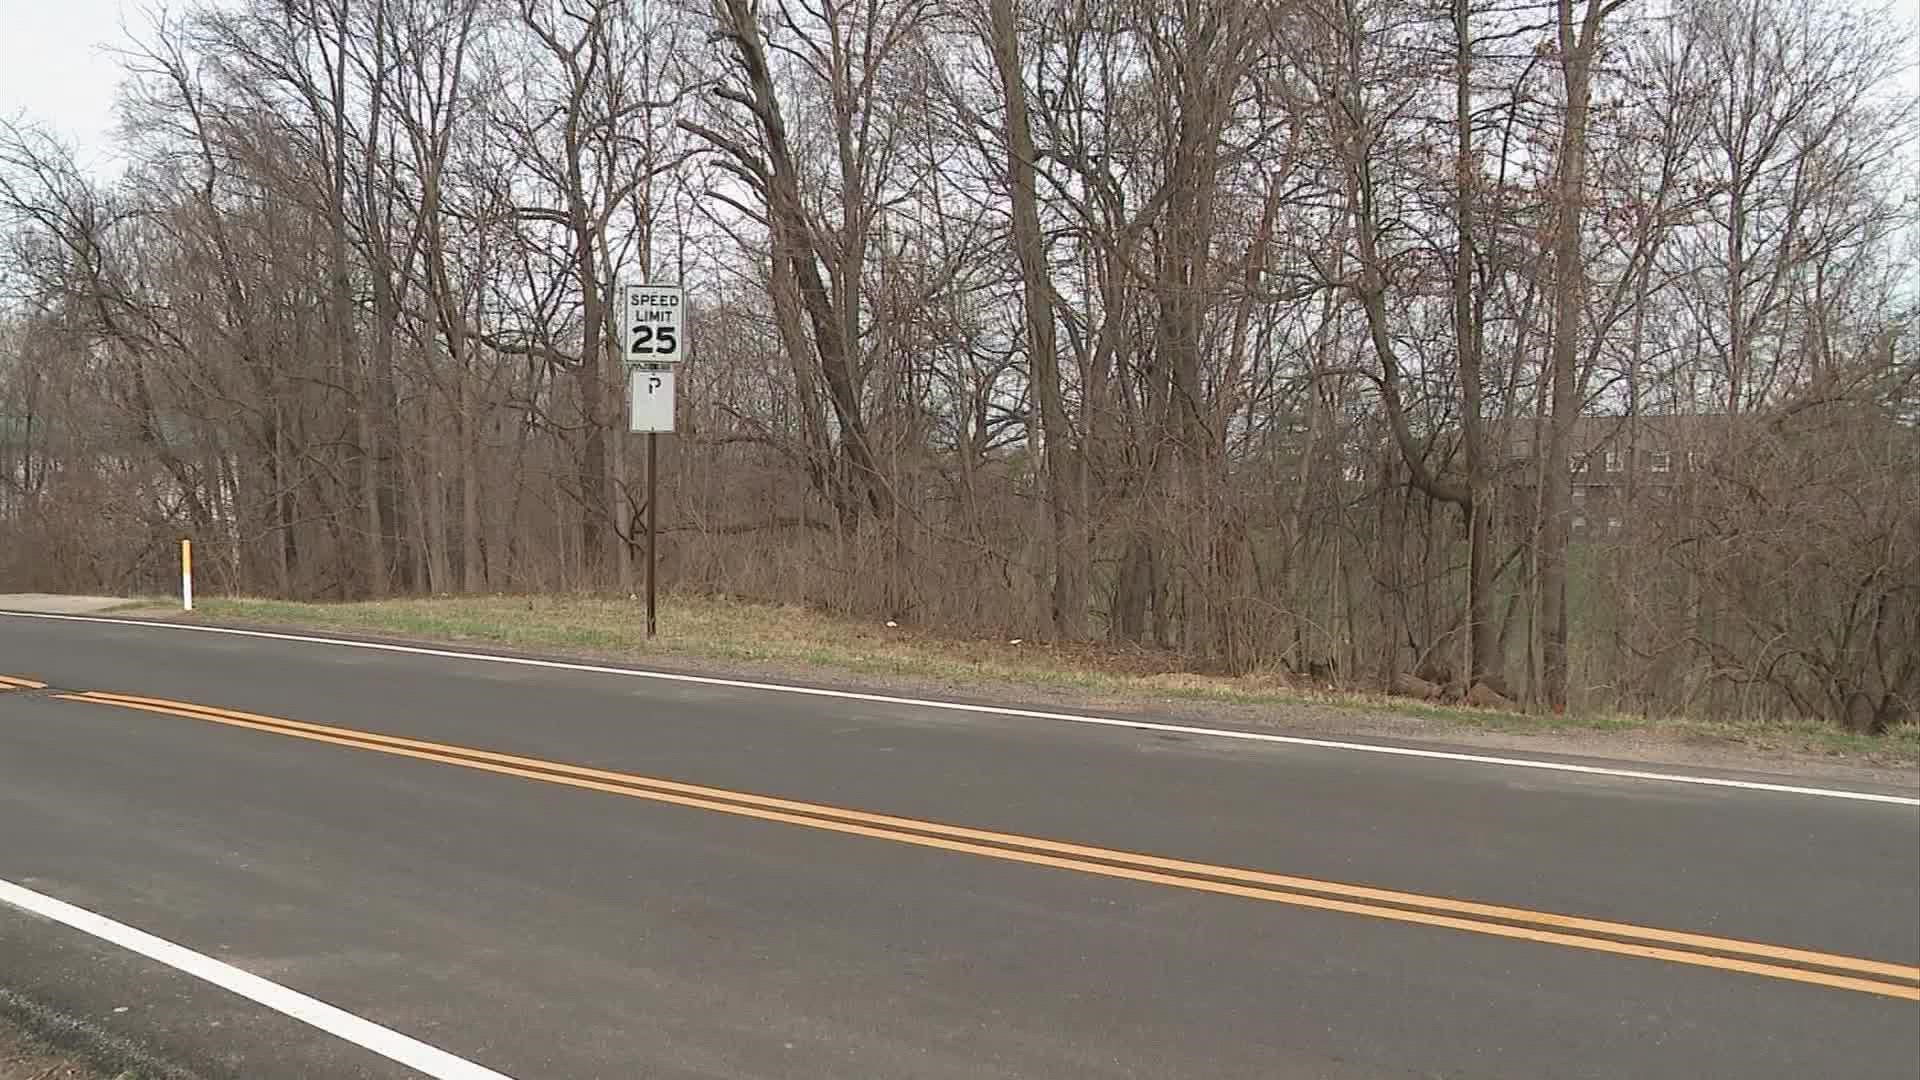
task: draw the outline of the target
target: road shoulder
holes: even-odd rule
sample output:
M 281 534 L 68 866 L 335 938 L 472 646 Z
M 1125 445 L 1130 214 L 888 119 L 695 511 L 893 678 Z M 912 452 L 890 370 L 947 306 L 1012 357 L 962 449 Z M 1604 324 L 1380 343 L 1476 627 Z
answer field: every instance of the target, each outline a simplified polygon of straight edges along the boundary
M 45 1068 L 66 1068 L 50 1076 L 106 1080 L 258 1080 L 281 1076 L 323 1076 L 345 1080 L 397 1080 L 412 1073 L 300 1022 L 125 949 L 0 903 L 0 1063 L 15 1045 L 40 1054 Z M 277 1061 L 271 1070 L 259 1065 Z
M 126 609 L 138 603 L 124 598 L 61 595 L 37 593 L 0 593 L 0 611 L 64 614 L 91 614 Z
M 132 1041 L 111 1033 L 92 1022 L 53 1008 L 0 984 L 0 1080 L 205 1080 L 196 1073 L 164 1061 Z

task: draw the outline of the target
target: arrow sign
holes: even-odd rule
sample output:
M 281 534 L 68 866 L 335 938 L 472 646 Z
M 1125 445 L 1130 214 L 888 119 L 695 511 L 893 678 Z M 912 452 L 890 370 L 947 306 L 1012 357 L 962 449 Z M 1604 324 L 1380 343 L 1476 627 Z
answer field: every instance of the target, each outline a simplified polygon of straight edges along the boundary
M 672 368 L 664 366 L 651 366 L 644 368 L 636 367 L 629 370 L 630 431 L 638 433 L 655 432 L 670 432 L 674 431 L 675 397 L 675 374 Z

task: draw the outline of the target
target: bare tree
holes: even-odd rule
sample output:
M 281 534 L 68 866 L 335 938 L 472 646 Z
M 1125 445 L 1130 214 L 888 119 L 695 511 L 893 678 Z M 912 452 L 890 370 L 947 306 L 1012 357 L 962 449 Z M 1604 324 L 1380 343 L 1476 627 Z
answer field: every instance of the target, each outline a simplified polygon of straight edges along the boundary
M 621 425 L 611 295 L 616 280 L 681 278 L 694 299 L 678 431 L 664 443 L 658 508 L 670 581 L 966 632 L 1109 642 L 1152 661 L 1497 702 L 1508 687 L 1533 707 L 1791 713 L 1871 732 L 1909 721 L 1920 690 L 1913 263 L 1899 244 L 1918 212 L 1897 194 L 1917 129 L 1914 97 L 1886 80 L 1905 43 L 1821 0 L 1688 0 L 1654 13 L 1603 0 L 1513 6 L 1380 0 L 1035 3 L 1022 0 L 241 0 L 160 16 L 127 54 L 125 177 L 95 179 L 55 140 L 18 125 L 0 129 L 0 578 L 41 587 L 159 590 L 180 534 L 202 541 L 206 588 L 305 597 L 505 590 L 626 590 L 644 503 Z

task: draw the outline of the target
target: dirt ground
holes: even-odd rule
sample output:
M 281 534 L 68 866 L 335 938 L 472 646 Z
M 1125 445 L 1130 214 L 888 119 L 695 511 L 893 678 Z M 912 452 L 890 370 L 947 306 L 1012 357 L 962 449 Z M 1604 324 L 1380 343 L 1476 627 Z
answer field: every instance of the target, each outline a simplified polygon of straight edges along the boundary
M 80 1060 L 50 1050 L 12 1025 L 6 1018 L 0 1016 L 0 1080 L 111 1080 Z

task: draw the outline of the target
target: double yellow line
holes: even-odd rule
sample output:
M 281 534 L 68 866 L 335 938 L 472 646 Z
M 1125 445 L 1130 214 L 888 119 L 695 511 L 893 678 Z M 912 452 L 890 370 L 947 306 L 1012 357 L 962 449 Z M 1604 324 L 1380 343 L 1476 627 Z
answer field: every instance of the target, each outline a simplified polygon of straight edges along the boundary
M 1156 856 L 836 807 L 230 710 L 168 700 L 102 692 L 59 694 L 60 698 L 174 716 L 588 790 L 767 821 L 1093 875 L 1327 911 L 1742 973 L 1920 1002 L 1920 967 L 1789 947 Z
M 46 688 L 46 684 L 41 682 L 22 678 L 0 675 L 0 691 L 16 689 L 38 690 Z

